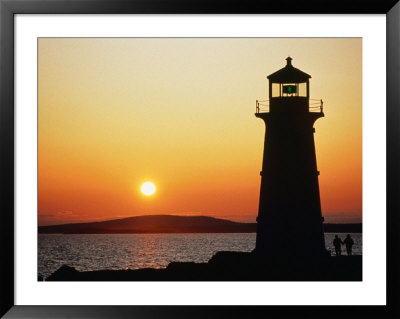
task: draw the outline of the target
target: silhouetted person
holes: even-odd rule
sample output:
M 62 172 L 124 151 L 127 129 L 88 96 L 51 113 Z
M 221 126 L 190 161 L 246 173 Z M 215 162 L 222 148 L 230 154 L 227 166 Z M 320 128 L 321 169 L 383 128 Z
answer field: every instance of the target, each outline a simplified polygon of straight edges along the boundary
M 333 241 L 333 246 L 334 244 L 336 256 L 341 256 L 341 246 L 343 243 L 343 241 L 337 236 L 339 235 L 335 235 L 335 237 Z
M 346 247 L 347 253 L 348 256 L 352 255 L 352 247 L 354 243 L 354 242 L 350 235 L 348 234 L 343 242 L 344 243 Z

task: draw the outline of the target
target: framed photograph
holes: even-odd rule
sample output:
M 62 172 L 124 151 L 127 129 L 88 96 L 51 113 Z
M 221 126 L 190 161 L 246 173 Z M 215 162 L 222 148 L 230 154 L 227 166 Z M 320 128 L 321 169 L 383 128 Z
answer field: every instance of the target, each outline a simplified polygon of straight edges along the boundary
M 399 25 L 400 5 L 396 2 L 350 1 L 347 8 L 330 1 L 323 4 L 303 2 L 232 4 L 229 8 L 221 4 L 176 2 L 95 1 L 1 1 L 1 180 L 3 184 L 1 287 L 1 313 L 5 318 L 78 317 L 115 318 L 294 317 L 351 317 L 355 315 L 389 318 L 399 315 L 398 298 L 399 265 L 396 251 L 398 219 L 397 210 L 399 111 Z

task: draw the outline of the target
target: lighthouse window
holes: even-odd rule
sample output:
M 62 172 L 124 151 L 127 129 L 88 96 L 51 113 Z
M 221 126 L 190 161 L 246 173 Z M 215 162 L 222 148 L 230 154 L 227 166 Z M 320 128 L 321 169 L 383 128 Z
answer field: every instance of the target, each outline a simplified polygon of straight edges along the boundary
M 307 83 L 299 83 L 298 86 L 298 95 L 302 97 L 306 97 L 307 95 Z
M 283 88 L 283 93 L 290 94 L 295 94 L 297 90 L 296 91 L 297 87 L 294 85 L 283 85 L 282 90 Z
M 281 96 L 281 91 L 280 84 L 278 83 L 272 83 L 272 97 L 277 97 Z

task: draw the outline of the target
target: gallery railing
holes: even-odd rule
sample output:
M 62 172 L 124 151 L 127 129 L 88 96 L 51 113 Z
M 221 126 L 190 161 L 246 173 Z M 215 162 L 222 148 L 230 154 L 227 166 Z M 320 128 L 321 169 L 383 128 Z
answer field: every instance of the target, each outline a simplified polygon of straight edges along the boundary
M 323 103 L 322 99 L 318 100 L 319 99 L 309 99 L 309 112 L 318 113 L 323 113 Z M 269 113 L 270 111 L 270 100 L 256 100 L 256 113 Z

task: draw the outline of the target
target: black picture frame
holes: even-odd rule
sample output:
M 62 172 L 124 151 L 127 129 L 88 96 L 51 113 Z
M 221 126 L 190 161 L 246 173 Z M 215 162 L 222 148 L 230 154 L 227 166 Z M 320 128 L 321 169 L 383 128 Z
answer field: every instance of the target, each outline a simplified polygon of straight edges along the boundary
M 278 318 L 282 317 L 295 318 L 310 318 L 314 317 L 333 318 L 348 318 L 356 316 L 367 318 L 400 318 L 399 295 L 400 274 L 399 255 L 399 218 L 397 214 L 400 210 L 398 197 L 400 150 L 400 109 L 399 105 L 400 87 L 399 75 L 400 39 L 400 3 L 396 0 L 361 0 L 335 1 L 331 0 L 319 1 L 313 0 L 257 1 L 224 1 L 135 0 L 131 1 L 111 0 L 0 0 L 0 39 L 1 43 L 0 60 L 0 140 L 1 144 L 0 159 L 1 170 L 0 181 L 1 185 L 0 236 L 1 244 L 0 267 L 0 314 L 6 318 L 246 318 Z M 143 14 L 147 13 L 158 14 L 346 14 L 385 14 L 387 23 L 386 35 L 387 45 L 387 104 L 386 108 L 387 140 L 387 168 L 387 306 L 187 306 L 22 306 L 14 304 L 14 153 L 14 14 L 52 14 Z M 382 110 L 383 105 L 376 105 L 377 111 Z

